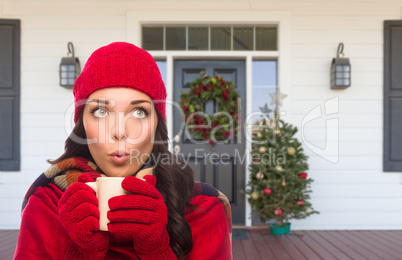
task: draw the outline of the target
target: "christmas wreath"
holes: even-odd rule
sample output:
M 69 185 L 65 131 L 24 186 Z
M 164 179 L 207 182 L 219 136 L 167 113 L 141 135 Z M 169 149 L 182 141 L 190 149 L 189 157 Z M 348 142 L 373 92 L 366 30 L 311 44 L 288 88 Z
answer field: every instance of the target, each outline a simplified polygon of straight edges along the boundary
M 233 136 L 235 132 L 238 132 L 239 120 L 238 111 L 240 103 L 239 96 L 235 89 L 235 83 L 226 81 L 219 75 L 212 77 L 209 76 L 202 71 L 200 76 L 190 83 L 190 90 L 184 92 L 180 92 L 181 96 L 180 105 L 183 111 L 187 130 L 192 136 L 192 138 L 198 141 L 208 141 L 213 147 L 218 142 L 227 143 Z M 204 104 L 209 100 L 214 100 L 216 105 L 218 112 L 212 115 L 207 115 L 204 111 Z

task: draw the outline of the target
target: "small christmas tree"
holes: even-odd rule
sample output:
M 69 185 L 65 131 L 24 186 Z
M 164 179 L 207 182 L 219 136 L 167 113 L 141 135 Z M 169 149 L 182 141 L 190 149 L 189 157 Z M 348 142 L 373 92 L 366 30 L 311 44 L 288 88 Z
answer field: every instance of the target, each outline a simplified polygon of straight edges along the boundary
M 277 105 L 273 118 L 262 118 L 253 125 L 253 141 L 251 155 L 252 163 L 249 167 L 250 171 L 250 177 L 247 187 L 246 194 L 250 195 L 248 200 L 253 210 L 253 214 L 258 214 L 263 222 L 271 219 L 275 219 L 278 226 L 282 226 L 291 219 L 302 219 L 312 214 L 320 212 L 314 211 L 309 201 L 311 192 L 310 185 L 313 181 L 311 178 L 307 178 L 308 163 L 307 162 L 308 157 L 303 152 L 302 144 L 294 137 L 298 130 L 297 128 L 281 120 L 277 111 Z M 261 110 L 265 113 L 270 111 L 266 105 Z M 278 106 L 278 98 L 276 103 Z

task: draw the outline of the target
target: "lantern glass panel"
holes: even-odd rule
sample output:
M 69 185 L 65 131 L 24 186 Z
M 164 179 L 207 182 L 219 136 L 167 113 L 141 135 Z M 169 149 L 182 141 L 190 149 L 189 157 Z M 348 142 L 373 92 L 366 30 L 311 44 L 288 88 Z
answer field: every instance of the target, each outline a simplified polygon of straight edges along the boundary
M 75 81 L 75 78 L 68 78 L 69 85 L 73 85 Z

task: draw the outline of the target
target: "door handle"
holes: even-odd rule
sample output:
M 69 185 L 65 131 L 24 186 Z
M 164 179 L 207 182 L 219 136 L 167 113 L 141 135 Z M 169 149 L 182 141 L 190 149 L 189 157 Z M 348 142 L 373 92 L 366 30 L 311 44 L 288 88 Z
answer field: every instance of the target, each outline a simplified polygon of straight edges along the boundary
M 174 137 L 174 141 L 177 143 L 181 141 L 180 135 L 177 135 Z
M 180 151 L 181 149 L 179 145 L 175 145 L 174 148 L 174 153 L 176 154 L 180 153 Z

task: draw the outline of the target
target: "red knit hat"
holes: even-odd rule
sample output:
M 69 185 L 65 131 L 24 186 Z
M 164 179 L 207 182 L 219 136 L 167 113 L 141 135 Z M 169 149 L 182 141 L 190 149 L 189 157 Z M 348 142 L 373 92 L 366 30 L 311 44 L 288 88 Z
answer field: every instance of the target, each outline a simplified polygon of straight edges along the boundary
M 80 111 L 86 100 L 94 91 L 105 88 L 122 87 L 131 88 L 143 92 L 153 100 L 155 107 L 165 121 L 166 116 L 165 112 L 166 90 L 165 86 L 162 80 L 160 72 L 154 59 L 148 52 L 132 44 L 124 42 L 115 42 L 100 48 L 93 52 L 86 63 L 82 72 L 75 82 L 73 88 L 73 94 L 75 98 L 75 109 L 74 122 L 77 122 Z

